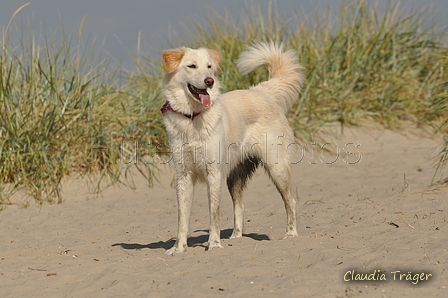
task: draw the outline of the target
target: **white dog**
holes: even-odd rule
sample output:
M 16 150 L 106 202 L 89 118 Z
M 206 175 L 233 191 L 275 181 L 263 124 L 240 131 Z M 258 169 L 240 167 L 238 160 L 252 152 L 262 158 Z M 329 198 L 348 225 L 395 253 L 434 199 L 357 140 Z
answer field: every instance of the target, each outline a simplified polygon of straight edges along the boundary
M 209 243 L 208 250 L 221 246 L 220 242 L 219 209 L 223 180 L 227 178 L 227 185 L 233 201 L 234 211 L 234 228 L 231 238 L 242 237 L 244 208 L 242 201 L 242 193 L 247 181 L 251 177 L 258 165 L 263 165 L 281 195 L 284 202 L 287 216 L 287 231 L 284 238 L 297 236 L 295 208 L 295 201 L 291 194 L 290 183 L 290 171 L 291 157 L 295 147 L 294 136 L 285 114 L 297 99 L 303 82 L 302 68 L 293 50 L 283 51 L 283 45 L 272 43 L 258 43 L 241 54 L 237 64 L 241 73 L 247 73 L 264 65 L 269 68 L 270 79 L 246 90 L 237 90 L 220 95 L 217 74 L 220 70 L 221 54 L 213 50 L 202 48 L 197 49 L 183 48 L 168 50 L 163 52 L 164 63 L 168 72 L 163 81 L 163 93 L 166 98 L 166 102 L 161 109 L 168 134 L 177 176 L 178 222 L 178 235 L 176 243 L 166 253 L 171 254 L 184 252 L 187 246 L 187 240 L 194 185 L 198 180 L 207 182 L 210 216 Z

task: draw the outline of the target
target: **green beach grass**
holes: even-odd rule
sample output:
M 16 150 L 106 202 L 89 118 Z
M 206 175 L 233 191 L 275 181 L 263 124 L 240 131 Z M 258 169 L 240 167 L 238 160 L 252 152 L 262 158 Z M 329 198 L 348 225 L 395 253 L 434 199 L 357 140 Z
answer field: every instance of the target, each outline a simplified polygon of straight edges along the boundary
M 129 73 L 113 65 L 111 56 L 103 59 L 93 52 L 95 45 L 81 46 L 82 22 L 76 39 L 67 37 L 59 44 L 37 38 L 32 34 L 18 45 L 12 44 L 10 26 L 3 28 L 0 64 L 0 207 L 15 203 L 10 198 L 16 191 L 22 191 L 39 203 L 62 203 L 61 182 L 65 177 L 83 175 L 89 176 L 96 190 L 100 192 L 103 182 L 132 184 L 125 172 L 136 166 L 151 184 L 156 177 L 156 163 L 152 161 L 153 154 L 166 150 L 167 139 L 159 109 L 163 101 L 159 88 L 164 69 L 160 63 L 152 63 L 142 57 L 135 57 L 136 69 Z M 192 47 L 205 46 L 220 51 L 223 55 L 221 79 L 224 92 L 239 88 L 245 88 L 268 78 L 264 68 L 245 76 L 238 74 L 235 62 L 244 47 L 253 41 L 272 40 L 284 42 L 287 48 L 295 48 L 306 71 L 306 82 L 302 95 L 288 116 L 298 138 L 306 138 L 328 123 L 337 123 L 342 127 L 372 121 L 393 129 L 409 129 L 410 124 L 424 126 L 445 138 L 435 162 L 434 177 L 441 172 L 448 159 L 448 51 L 446 38 L 430 21 L 430 16 L 423 12 L 403 12 L 399 6 L 391 5 L 384 15 L 379 15 L 375 8 L 360 1 L 341 8 L 341 13 L 336 15 L 330 11 L 320 20 L 318 16 L 302 19 L 297 15 L 296 19 L 285 21 L 274 12 L 265 17 L 256 9 L 235 21 L 224 18 L 215 13 L 206 24 L 194 24 L 193 29 L 179 38 L 179 44 Z M 25 198 L 20 204 L 26 206 L 34 201 Z

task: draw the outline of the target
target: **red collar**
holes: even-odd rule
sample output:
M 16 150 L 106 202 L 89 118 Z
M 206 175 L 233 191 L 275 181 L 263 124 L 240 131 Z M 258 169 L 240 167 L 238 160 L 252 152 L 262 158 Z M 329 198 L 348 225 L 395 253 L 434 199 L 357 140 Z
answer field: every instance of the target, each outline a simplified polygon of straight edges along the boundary
M 168 110 L 178 113 L 186 117 L 191 119 L 192 120 L 197 116 L 201 113 L 200 112 L 191 114 L 184 114 L 180 112 L 173 109 L 170 104 L 169 101 L 166 101 L 163 106 L 162 106 L 160 110 L 162 113 L 163 114 Z

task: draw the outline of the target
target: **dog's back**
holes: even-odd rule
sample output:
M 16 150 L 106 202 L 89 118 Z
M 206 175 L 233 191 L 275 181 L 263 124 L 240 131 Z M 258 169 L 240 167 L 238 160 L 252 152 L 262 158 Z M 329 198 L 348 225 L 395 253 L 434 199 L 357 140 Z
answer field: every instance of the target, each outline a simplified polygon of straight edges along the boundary
M 225 118 L 227 143 L 246 144 L 246 154 L 256 154 L 257 148 L 266 147 L 265 142 L 272 144 L 278 142 L 278 137 L 282 136 L 281 140 L 290 144 L 294 142 L 293 134 L 285 115 L 298 98 L 304 79 L 302 72 L 303 67 L 298 63 L 296 55 L 293 50 L 284 51 L 283 46 L 272 42 L 267 44 L 262 42 L 250 47 L 240 55 L 237 65 L 242 73 L 246 74 L 262 66 L 268 66 L 270 78 L 246 90 L 236 90 L 221 95 L 220 100 L 226 112 Z M 266 158 L 260 158 L 266 163 Z
M 226 148 L 231 161 L 228 167 L 227 183 L 234 205 L 234 229 L 231 238 L 242 237 L 244 210 L 242 199 L 242 194 L 247 182 L 259 165 L 263 166 L 280 193 L 284 202 L 287 215 L 287 230 L 285 238 L 297 236 L 296 226 L 295 205 L 294 199 L 291 195 L 290 178 L 290 167 L 292 163 L 296 145 L 293 132 L 285 115 L 297 99 L 303 83 L 302 66 L 298 63 L 296 54 L 291 50 L 284 51 L 283 46 L 273 43 L 258 43 L 241 54 L 237 64 L 242 73 L 247 73 L 263 66 L 268 66 L 270 78 L 263 82 L 246 90 L 238 90 L 227 93 L 220 96 L 222 105 L 226 111 L 224 123 L 228 144 L 237 144 Z

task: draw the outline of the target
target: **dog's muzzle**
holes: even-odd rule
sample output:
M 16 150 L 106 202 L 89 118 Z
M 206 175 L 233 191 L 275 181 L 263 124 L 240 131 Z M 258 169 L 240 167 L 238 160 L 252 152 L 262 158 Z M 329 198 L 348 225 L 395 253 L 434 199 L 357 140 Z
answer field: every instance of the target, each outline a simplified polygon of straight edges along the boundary
M 200 89 L 190 84 L 188 84 L 188 88 L 190 92 L 195 99 L 199 100 L 204 107 L 209 107 L 211 104 L 210 96 L 207 91 L 207 89 Z M 214 82 L 213 78 L 207 77 L 204 81 L 207 87 L 211 88 L 213 86 Z

